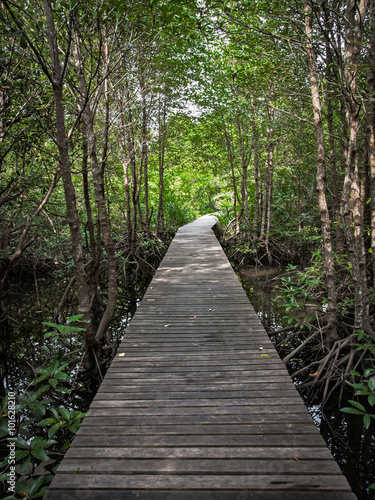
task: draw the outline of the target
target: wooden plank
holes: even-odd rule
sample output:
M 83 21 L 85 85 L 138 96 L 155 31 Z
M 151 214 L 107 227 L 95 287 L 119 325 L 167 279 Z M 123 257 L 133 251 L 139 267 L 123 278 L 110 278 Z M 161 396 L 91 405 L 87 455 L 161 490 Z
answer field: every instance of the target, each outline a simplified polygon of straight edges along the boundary
M 91 487 L 90 490 L 77 488 L 68 492 L 65 488 L 61 490 L 53 489 L 53 500 L 81 500 L 89 498 L 91 500 L 138 500 L 141 498 L 143 500 L 302 500 L 355 500 L 352 493 L 343 491 L 337 492 L 330 491 L 326 492 L 322 491 L 314 492 L 302 490 L 296 492 L 290 491 L 254 491 L 222 490 L 218 491 L 194 490 L 177 491 L 165 490 L 154 491 L 150 490 L 115 490 L 111 489 L 99 490 Z
M 305 491 L 334 491 L 339 492 L 348 491 L 347 482 L 342 474 L 318 475 L 298 475 L 288 476 L 281 473 L 252 475 L 248 474 L 239 474 L 231 475 L 225 474 L 217 475 L 173 474 L 172 478 L 167 474 L 150 475 L 146 474 L 106 474 L 103 467 L 101 474 L 60 473 L 55 476 L 53 487 L 49 491 L 50 495 L 53 489 L 73 490 L 82 488 L 82 481 L 84 480 L 87 488 L 109 489 L 137 489 L 142 490 L 146 489 L 157 490 L 171 488 L 171 481 L 173 481 L 173 490 L 191 490 L 192 486 L 196 490 L 205 489 L 225 489 L 240 491 L 248 489 L 282 491 L 294 490 Z M 222 488 L 217 487 L 223 484 Z
M 109 458 L 118 458 L 122 459 L 126 458 L 137 459 L 164 458 L 196 459 L 200 458 L 209 459 L 217 458 L 234 459 L 246 458 L 247 459 L 268 459 L 271 455 L 273 459 L 287 459 L 305 461 L 308 463 L 312 460 L 328 460 L 332 462 L 332 457 L 326 447 L 315 448 L 307 447 L 243 447 L 218 446 L 216 447 L 209 446 L 193 447 L 189 448 L 185 447 L 122 447 L 98 447 L 92 448 L 75 446 L 71 448 L 67 454 L 67 458 L 72 459 L 78 459 L 87 457 L 104 459 Z M 322 466 L 325 462 L 320 462 Z
M 245 459 L 232 458 L 228 459 L 224 457 L 209 459 L 203 458 L 193 459 L 170 457 L 171 458 L 139 459 L 118 457 L 114 458 L 93 457 L 87 458 L 83 457 L 75 458 L 67 457 L 60 467 L 60 473 L 73 473 L 79 471 L 79 474 L 85 473 L 89 474 L 97 471 L 98 466 L 97 462 L 98 458 L 102 461 L 103 472 L 120 475 L 126 470 L 128 474 L 169 474 L 173 475 L 180 474 L 216 474 L 221 473 L 225 474 L 248 475 L 264 474 L 269 471 L 285 476 L 294 475 L 294 476 L 314 474 L 324 476 L 338 473 L 337 464 L 331 460 L 312 460 L 298 461 L 290 457 L 286 459 Z
M 130 324 L 118 351 L 76 437 L 46 495 L 44 500 L 105 500 L 254 500 L 354 500 L 354 496 L 307 412 L 281 361 L 248 300 L 211 230 L 213 219 L 205 216 L 179 230 Z

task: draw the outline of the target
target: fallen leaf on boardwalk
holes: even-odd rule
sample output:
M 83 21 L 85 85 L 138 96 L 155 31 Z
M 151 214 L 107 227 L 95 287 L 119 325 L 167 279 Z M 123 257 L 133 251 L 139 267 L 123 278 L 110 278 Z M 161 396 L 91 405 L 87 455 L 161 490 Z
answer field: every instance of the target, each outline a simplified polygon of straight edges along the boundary
M 310 373 L 309 376 L 312 377 L 317 377 L 319 374 L 319 372 L 314 372 L 316 373 Z
M 155 301 L 155 299 L 146 299 L 149 301 Z
M 171 272 L 171 270 L 166 270 L 163 272 L 168 273 L 166 272 Z
M 167 327 L 170 327 L 172 325 L 170 324 L 167 324 L 163 326 Z
M 297 457 L 293 456 L 292 458 L 299 462 L 300 462 L 300 461 Z
M 188 318 L 191 320 L 195 320 L 197 318 L 195 316 L 193 317 Z
M 261 357 L 269 357 L 269 355 L 267 354 L 261 354 Z
M 208 311 L 213 311 L 214 309 L 209 308 Z
M 259 350 L 263 350 L 263 347 L 259 347 Z
M 125 352 L 121 352 L 123 353 L 119 353 L 118 356 L 119 357 L 124 357 L 125 356 Z

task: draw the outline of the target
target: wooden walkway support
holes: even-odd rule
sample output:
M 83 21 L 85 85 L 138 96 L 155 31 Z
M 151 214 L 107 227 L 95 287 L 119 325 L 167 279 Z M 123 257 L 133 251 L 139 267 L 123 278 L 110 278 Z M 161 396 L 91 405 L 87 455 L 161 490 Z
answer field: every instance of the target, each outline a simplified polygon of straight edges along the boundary
M 211 229 L 215 222 L 214 216 L 205 216 L 179 230 L 128 328 L 119 350 L 72 445 L 61 464 L 46 496 L 46 500 L 299 500 L 355 500 L 354 495 L 314 424 Z

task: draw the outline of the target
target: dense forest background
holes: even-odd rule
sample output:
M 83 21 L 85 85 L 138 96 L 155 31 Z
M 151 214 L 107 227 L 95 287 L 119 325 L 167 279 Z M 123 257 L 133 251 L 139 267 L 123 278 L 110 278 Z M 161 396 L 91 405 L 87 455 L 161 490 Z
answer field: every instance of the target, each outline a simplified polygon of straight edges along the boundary
M 290 265 L 291 275 L 284 279 L 284 300 L 287 312 L 304 309 L 307 313 L 288 329 L 293 348 L 284 359 L 287 363 L 307 344 L 316 349 L 295 375 L 312 373 L 311 383 L 321 391 L 323 401 L 346 380 L 358 391 L 347 410 L 362 416 L 365 429 L 370 427 L 375 400 L 374 353 L 375 213 L 375 0 L 267 1 L 88 0 L 19 2 L 0 0 L 0 331 L 3 353 L 3 395 L 13 386 L 6 359 L 23 351 L 18 332 L 26 331 L 32 340 L 35 324 L 46 320 L 54 330 L 46 338 L 69 346 L 69 364 L 63 364 L 61 353 L 47 376 L 39 370 L 55 357 L 48 348 L 28 360 L 39 382 L 53 380 L 38 396 L 64 382 L 64 369 L 76 359 L 92 377 L 98 377 L 113 353 L 115 341 L 109 332 L 112 319 L 117 317 L 136 275 L 150 273 L 157 265 L 175 229 L 207 212 L 217 214 L 223 246 L 236 265 Z M 15 280 L 32 282 L 38 291 L 45 278 L 53 279 L 59 298 L 55 313 L 32 319 L 8 299 Z M 307 312 L 309 302 L 314 302 L 313 314 Z M 50 458 L 35 451 L 34 458 Z M 43 407 L 35 418 L 46 416 Z M 54 445 L 45 441 L 37 449 Z

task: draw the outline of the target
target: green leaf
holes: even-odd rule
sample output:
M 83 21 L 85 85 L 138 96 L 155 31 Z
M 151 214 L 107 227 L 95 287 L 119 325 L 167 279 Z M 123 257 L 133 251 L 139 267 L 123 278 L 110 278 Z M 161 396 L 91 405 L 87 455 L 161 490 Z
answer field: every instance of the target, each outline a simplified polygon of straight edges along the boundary
M 65 451 L 70 447 L 71 443 L 68 439 L 62 446 L 61 449 L 63 451 Z
M 47 418 L 37 423 L 38 426 L 50 425 L 56 423 L 57 421 L 57 419 L 53 418 Z
M 55 378 L 50 378 L 48 381 L 52 387 L 53 386 L 55 389 L 58 383 L 58 380 Z
M 27 443 L 23 438 L 19 437 L 16 437 L 18 438 L 14 441 L 17 447 L 23 449 L 29 449 L 29 445 Z
M 363 415 L 363 420 L 365 428 L 368 429 L 370 425 L 371 421 L 371 419 L 370 415 L 366 413 L 366 414 Z
M 50 459 L 43 448 L 36 448 L 31 450 L 31 454 L 36 458 L 42 461 L 47 461 Z
M 371 391 L 375 391 L 375 377 L 372 377 L 369 382 L 368 384 L 368 388 L 369 387 Z
M 52 332 L 46 332 L 48 333 L 44 334 L 44 339 L 47 339 L 51 337 L 52 336 L 56 336 L 56 332 L 50 331 Z
M 75 315 L 69 318 L 68 317 L 67 324 L 70 324 L 71 323 L 79 320 L 82 319 L 83 315 L 84 314 L 78 314 L 80 315 Z
M 60 416 L 59 418 L 59 414 L 56 408 L 51 408 L 51 411 L 55 418 L 59 420 Z
M 30 450 L 29 449 L 27 450 L 16 450 L 15 456 L 16 460 L 17 461 L 18 461 L 24 458 L 30 454 Z
M 354 408 L 350 407 L 344 407 L 346 408 L 341 408 L 340 411 L 343 412 L 353 414 L 363 415 L 363 412 Z
M 31 455 L 28 455 L 21 465 L 20 466 L 20 470 L 21 474 L 24 474 L 27 469 L 28 468 L 31 461 Z
M 363 405 L 356 401 L 350 400 L 348 400 L 352 405 L 360 410 L 364 413 L 366 413 L 366 410 Z
M 70 413 L 66 408 L 62 407 L 59 409 L 60 413 L 65 420 L 69 421 L 71 417 L 71 415 Z
M 43 485 L 45 476 L 41 475 L 43 476 L 40 476 L 34 481 L 33 482 L 30 489 L 30 494 L 32 497 L 34 493 Z
M 51 438 L 56 434 L 62 425 L 62 422 L 59 422 L 57 423 L 51 427 L 51 428 L 48 432 L 48 437 Z

